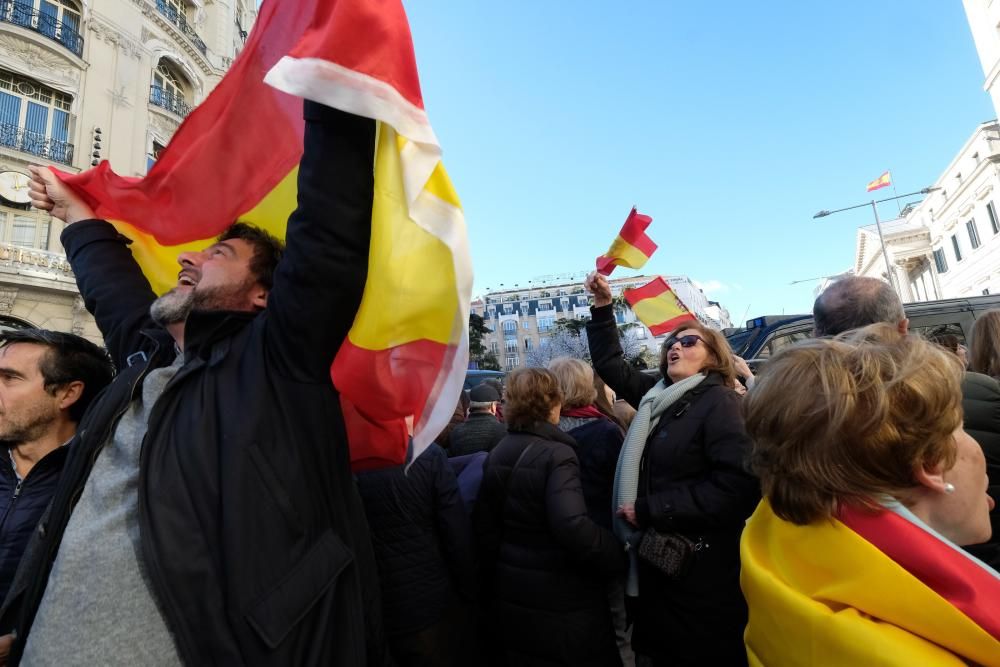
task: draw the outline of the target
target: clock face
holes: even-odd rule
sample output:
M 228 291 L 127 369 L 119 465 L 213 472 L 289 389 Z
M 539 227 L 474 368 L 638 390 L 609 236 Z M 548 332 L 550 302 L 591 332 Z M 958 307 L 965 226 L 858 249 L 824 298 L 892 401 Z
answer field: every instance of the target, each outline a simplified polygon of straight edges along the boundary
M 14 203 L 21 204 L 25 204 L 30 202 L 29 189 L 30 176 L 18 172 L 10 171 L 0 172 L 0 197 Z

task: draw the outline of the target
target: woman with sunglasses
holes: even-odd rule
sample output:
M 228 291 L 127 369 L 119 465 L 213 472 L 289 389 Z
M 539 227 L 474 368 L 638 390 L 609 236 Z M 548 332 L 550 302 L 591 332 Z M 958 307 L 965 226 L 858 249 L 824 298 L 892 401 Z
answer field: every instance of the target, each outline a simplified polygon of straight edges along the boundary
M 742 640 L 748 612 L 739 585 L 739 543 L 744 524 L 760 499 L 759 481 L 745 467 L 751 446 L 740 412 L 740 398 L 733 389 L 736 379 L 733 354 L 722 334 L 695 321 L 683 323 L 663 344 L 660 361 L 661 380 L 634 369 L 623 357 L 608 284 L 604 277 L 593 273 L 585 283 L 595 299 L 587 332 L 593 365 L 603 381 L 637 410 L 622 450 L 615 479 L 616 533 L 629 544 L 630 567 L 627 591 L 634 621 L 632 648 L 651 665 L 739 665 L 748 662 Z

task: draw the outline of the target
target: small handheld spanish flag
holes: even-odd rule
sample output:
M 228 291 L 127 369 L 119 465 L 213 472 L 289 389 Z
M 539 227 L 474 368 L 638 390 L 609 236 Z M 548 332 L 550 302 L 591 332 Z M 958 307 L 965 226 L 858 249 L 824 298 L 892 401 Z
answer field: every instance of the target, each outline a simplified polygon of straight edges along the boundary
M 658 246 L 644 233 L 652 221 L 651 217 L 640 213 L 633 207 L 624 224 L 619 234 L 611 245 L 607 253 L 597 258 L 596 263 L 597 272 L 605 276 L 610 275 L 616 266 L 624 266 L 628 268 L 637 269 L 642 267 L 656 250 Z
M 868 183 L 866 191 L 870 192 L 891 185 L 891 177 L 889 171 L 886 171 L 876 179 Z
M 629 303 L 639 320 L 648 327 L 654 336 L 672 331 L 685 322 L 697 320 L 672 290 L 663 278 L 659 276 L 646 284 L 636 289 L 628 289 L 623 292 L 624 299 Z

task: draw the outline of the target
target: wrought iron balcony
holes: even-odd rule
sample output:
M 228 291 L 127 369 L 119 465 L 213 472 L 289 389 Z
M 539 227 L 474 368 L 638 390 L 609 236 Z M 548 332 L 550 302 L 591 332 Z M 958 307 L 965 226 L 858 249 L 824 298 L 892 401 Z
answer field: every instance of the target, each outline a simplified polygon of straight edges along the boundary
M 22 27 L 37 32 L 62 45 L 78 56 L 82 56 L 84 39 L 78 31 L 78 26 L 65 23 L 48 14 L 42 13 L 34 8 L 29 3 L 6 0 L 0 0 L 0 21 Z
M 170 91 L 155 85 L 151 86 L 149 99 L 150 103 L 165 109 L 181 117 L 185 117 L 192 111 L 192 107 L 187 104 L 182 97 Z
M 34 132 L 12 124 L 0 123 L 0 148 L 9 148 L 68 165 L 72 165 L 74 150 L 73 144 L 48 136 L 44 133 Z
M 175 7 L 171 5 L 165 0 L 156 0 L 156 5 L 158 12 L 179 28 L 182 33 L 194 44 L 203 55 L 207 55 L 207 47 L 195 30 L 188 23 L 185 15 Z

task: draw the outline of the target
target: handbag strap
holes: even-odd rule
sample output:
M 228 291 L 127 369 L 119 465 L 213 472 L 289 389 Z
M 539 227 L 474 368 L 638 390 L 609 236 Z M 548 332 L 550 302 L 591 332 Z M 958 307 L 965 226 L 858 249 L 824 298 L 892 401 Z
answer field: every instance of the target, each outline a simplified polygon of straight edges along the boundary
M 528 452 L 532 449 L 535 442 L 531 441 L 525 448 L 517 458 L 510 472 L 504 481 L 504 497 L 502 514 L 506 517 L 506 511 L 509 500 L 509 490 L 511 481 L 516 471 L 524 459 Z

